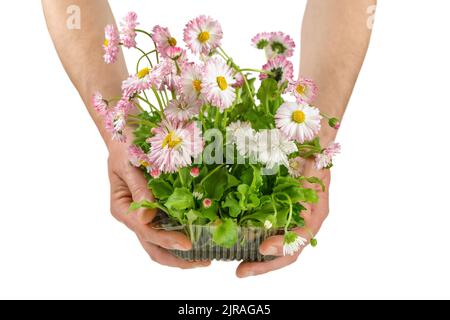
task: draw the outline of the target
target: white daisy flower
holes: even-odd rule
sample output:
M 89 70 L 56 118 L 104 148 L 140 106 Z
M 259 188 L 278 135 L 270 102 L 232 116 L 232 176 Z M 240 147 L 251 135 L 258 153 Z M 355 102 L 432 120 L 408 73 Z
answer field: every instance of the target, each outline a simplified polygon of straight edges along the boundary
M 288 155 L 298 150 L 296 145 L 293 141 L 289 141 L 282 133 L 279 129 L 272 129 L 270 130 L 263 130 L 258 133 L 257 146 L 258 144 L 258 160 L 262 163 L 266 165 L 267 169 L 271 169 L 278 165 L 283 165 L 289 167 Z
M 213 50 L 220 46 L 221 40 L 223 36 L 222 28 L 218 22 L 210 17 L 202 15 L 188 22 L 184 30 L 184 40 L 188 46 L 194 54 L 202 54 L 207 55 Z
M 236 120 L 238 121 L 229 124 L 226 129 L 227 135 L 228 133 L 227 139 L 228 137 L 227 143 L 236 143 L 239 130 L 252 130 L 251 125 L 249 122 L 241 122 L 240 120 Z
M 234 134 L 235 140 L 236 148 L 239 154 L 240 155 L 245 158 L 250 158 L 254 160 L 258 159 L 258 135 L 255 130 L 250 127 L 245 126 L 235 130 Z
M 265 220 L 264 224 L 264 228 L 268 230 L 272 228 L 273 226 L 272 222 L 268 221 L 270 220 Z
M 194 191 L 193 194 L 194 198 L 198 200 L 202 200 L 203 196 L 203 193 L 196 191 Z
M 293 102 L 285 102 L 278 110 L 275 117 L 276 126 L 290 139 L 294 139 L 300 143 L 312 140 L 319 131 L 321 127 L 321 121 L 322 117 L 319 110 L 306 104 L 300 104 Z
M 283 250 L 283 254 L 284 256 L 288 255 L 292 256 L 293 255 L 298 251 L 299 251 L 301 247 L 305 246 L 307 242 L 307 240 L 294 232 L 287 232 L 284 236 Z
M 206 61 L 201 92 L 206 99 L 214 106 L 218 107 L 222 113 L 225 109 L 230 107 L 234 102 L 236 97 L 235 90 L 232 86 L 234 82 L 232 69 L 222 61 L 212 57 L 207 63 Z
M 195 100 L 201 98 L 202 80 L 202 70 L 200 66 L 192 64 L 188 64 L 182 69 L 181 82 L 181 89 L 183 94 L 190 100 Z
M 288 167 L 289 175 L 290 175 L 295 178 L 296 178 L 300 177 L 303 173 L 303 171 L 305 163 L 305 159 L 301 157 L 297 157 L 289 160 L 289 169 Z

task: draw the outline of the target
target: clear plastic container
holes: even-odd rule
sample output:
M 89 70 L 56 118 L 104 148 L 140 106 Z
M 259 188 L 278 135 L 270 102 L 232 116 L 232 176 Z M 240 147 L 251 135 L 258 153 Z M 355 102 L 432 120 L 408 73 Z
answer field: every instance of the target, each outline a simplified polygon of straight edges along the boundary
M 157 224 L 157 228 L 170 231 L 179 231 L 184 233 L 191 239 L 192 245 L 192 249 L 188 251 L 174 250 L 170 250 L 174 255 L 188 261 L 199 261 L 212 260 L 233 261 L 231 260 L 257 262 L 273 260 L 275 256 L 265 256 L 260 254 L 259 249 L 260 244 L 266 239 L 271 236 L 278 234 L 277 230 L 261 228 L 247 227 L 238 227 L 238 240 L 234 246 L 230 248 L 226 248 L 218 245 L 213 241 L 213 233 L 216 226 L 212 225 L 201 225 L 181 226 L 169 221 L 167 217 L 161 216 Z

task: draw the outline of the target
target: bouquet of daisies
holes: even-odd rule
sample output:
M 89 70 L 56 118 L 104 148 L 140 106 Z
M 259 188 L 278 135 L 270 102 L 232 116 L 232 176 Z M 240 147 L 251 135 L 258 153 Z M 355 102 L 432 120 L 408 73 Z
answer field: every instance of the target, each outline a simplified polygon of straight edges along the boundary
M 305 159 L 315 158 L 317 168 L 326 169 L 332 167 L 332 158 L 341 148 L 335 143 L 322 148 L 318 136 L 322 119 L 326 118 L 330 126 L 338 128 L 339 120 L 324 115 L 311 104 L 317 93 L 317 88 L 312 80 L 302 78 L 294 80 L 293 64 L 288 59 L 293 56 L 295 44 L 291 37 L 280 32 L 258 34 L 252 40 L 253 47 L 265 51 L 267 62 L 261 69 L 241 68 L 221 46 L 223 34 L 221 25 L 210 17 L 200 16 L 188 22 L 184 30 L 183 39 L 187 48 L 183 49 L 167 27 L 155 26 L 151 32 L 139 29 L 136 14 L 130 11 L 120 25 L 120 31 L 111 25 L 105 26 L 104 59 L 106 63 L 114 63 L 118 55 L 120 46 L 137 50 L 140 54 L 135 72 L 122 82 L 122 96 L 108 100 L 99 93 L 93 95 L 93 107 L 103 116 L 106 128 L 111 132 L 113 138 L 125 142 L 125 127 L 133 128 L 134 136 L 129 151 L 130 163 L 141 169 L 155 198 L 154 202 L 144 201 L 132 204 L 131 211 L 141 207 L 157 209 L 162 212 L 174 223 L 184 228 L 194 241 L 190 226 L 213 226 L 211 238 L 215 245 L 227 248 L 239 245 L 239 228 L 252 228 L 277 231 L 284 234 L 284 254 L 292 254 L 307 242 L 291 230 L 297 227 L 305 227 L 301 213 L 306 203 L 318 202 L 317 192 L 304 186 L 305 181 L 323 185 L 319 178 L 302 176 L 302 170 Z M 136 44 L 137 35 L 143 39 L 151 48 L 141 48 Z

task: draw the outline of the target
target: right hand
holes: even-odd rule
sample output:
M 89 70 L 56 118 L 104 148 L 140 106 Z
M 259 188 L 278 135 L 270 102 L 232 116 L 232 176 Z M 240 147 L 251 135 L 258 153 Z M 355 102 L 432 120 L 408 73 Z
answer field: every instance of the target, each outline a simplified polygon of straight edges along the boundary
M 135 212 L 127 213 L 131 202 L 144 200 L 155 201 L 147 186 L 147 182 L 143 174 L 139 169 L 134 167 L 129 162 L 128 157 L 127 144 L 112 142 L 109 148 L 110 153 L 108 161 L 108 171 L 111 188 L 111 212 L 114 217 L 135 232 L 141 244 L 149 255 L 152 260 L 162 265 L 186 269 L 200 267 L 205 267 L 210 265 L 210 261 L 196 262 L 189 262 L 176 257 L 170 253 L 167 249 L 189 250 L 193 247 L 190 241 L 184 234 L 178 232 L 158 230 L 154 229 L 151 224 L 156 214 L 156 210 L 152 210 L 143 208 Z

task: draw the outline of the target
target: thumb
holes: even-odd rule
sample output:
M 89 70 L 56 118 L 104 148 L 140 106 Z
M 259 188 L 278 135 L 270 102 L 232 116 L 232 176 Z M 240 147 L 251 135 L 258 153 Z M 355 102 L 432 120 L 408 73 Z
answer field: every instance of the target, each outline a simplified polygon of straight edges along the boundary
M 138 169 L 130 166 L 123 178 L 129 189 L 132 195 L 133 201 L 137 202 L 141 201 L 146 200 L 153 202 L 154 198 L 152 194 L 148 188 L 148 185 L 143 173 Z M 136 214 L 139 221 L 144 224 L 148 224 L 152 222 L 156 214 L 156 209 L 140 208 Z

